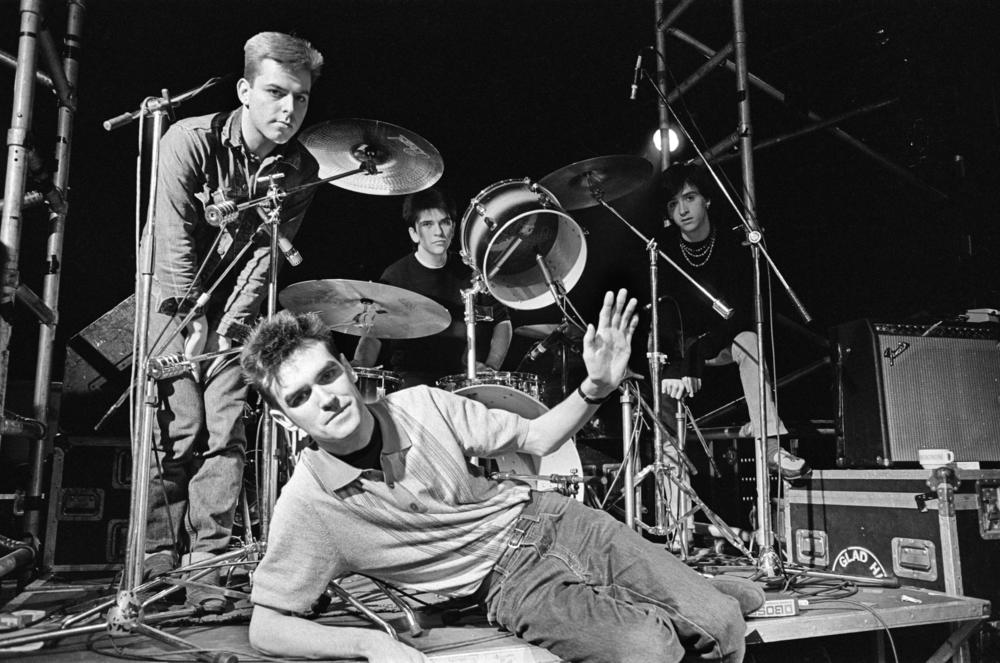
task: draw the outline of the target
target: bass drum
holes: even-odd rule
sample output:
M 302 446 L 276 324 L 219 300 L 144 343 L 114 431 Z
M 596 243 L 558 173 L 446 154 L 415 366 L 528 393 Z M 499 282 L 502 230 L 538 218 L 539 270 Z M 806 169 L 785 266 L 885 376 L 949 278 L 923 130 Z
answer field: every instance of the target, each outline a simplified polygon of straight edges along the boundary
M 505 180 L 486 188 L 473 198 L 461 221 L 462 254 L 466 263 L 481 273 L 490 292 L 498 301 L 514 309 L 538 309 L 554 302 L 537 258 L 542 258 L 553 280 L 560 281 L 567 292 L 576 284 L 582 274 L 586 260 L 586 245 L 583 232 L 575 220 L 563 210 L 555 196 L 545 188 L 526 178 L 522 180 Z
M 528 454 L 511 452 L 493 458 L 497 465 L 498 471 L 516 474 L 548 476 L 553 474 L 564 475 L 575 474 L 582 477 L 582 464 L 574 441 L 570 437 L 558 449 L 547 455 L 541 457 Z M 508 411 L 528 419 L 534 419 L 548 411 L 548 408 L 536 399 L 516 389 L 499 385 L 473 385 L 457 389 L 453 393 L 469 398 L 485 405 L 490 408 Z M 524 480 L 536 490 L 557 490 L 560 486 L 552 482 L 544 480 Z M 584 490 L 582 485 L 577 485 L 574 497 L 579 501 L 584 501 Z
M 383 397 L 400 389 L 402 382 L 401 375 L 388 371 L 365 368 L 353 368 L 357 380 L 356 385 L 365 403 L 371 403 Z

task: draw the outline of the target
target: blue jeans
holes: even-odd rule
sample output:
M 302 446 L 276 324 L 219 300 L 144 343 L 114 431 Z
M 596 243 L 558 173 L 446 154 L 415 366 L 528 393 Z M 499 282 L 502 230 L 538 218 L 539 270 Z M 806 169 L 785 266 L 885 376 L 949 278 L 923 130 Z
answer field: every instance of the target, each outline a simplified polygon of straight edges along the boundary
M 554 493 L 533 493 L 533 500 L 516 525 L 508 545 L 487 580 L 486 603 L 489 619 L 529 642 L 547 649 L 564 660 L 600 663 L 700 660 L 740 662 L 745 652 L 745 625 L 737 600 L 719 592 L 704 578 L 660 546 L 646 540 L 611 516 Z
M 146 551 L 174 550 L 178 542 L 190 552 L 222 553 L 228 549 L 233 523 L 233 519 L 242 484 L 246 439 L 242 417 L 248 389 L 241 375 L 235 354 L 219 372 L 196 383 L 190 375 L 158 382 L 159 403 L 154 428 L 154 442 L 156 449 L 151 461 Z M 168 317 L 157 312 L 150 315 L 150 338 L 154 340 Z M 178 335 L 162 353 L 182 352 L 184 340 Z M 200 368 L 204 374 L 211 362 L 204 362 Z

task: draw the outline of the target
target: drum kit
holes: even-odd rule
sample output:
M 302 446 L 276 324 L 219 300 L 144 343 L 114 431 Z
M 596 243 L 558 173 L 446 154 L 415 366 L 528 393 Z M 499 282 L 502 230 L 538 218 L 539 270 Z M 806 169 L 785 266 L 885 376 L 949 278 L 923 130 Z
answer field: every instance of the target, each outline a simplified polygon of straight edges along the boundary
M 461 257 L 472 270 L 471 289 L 462 292 L 466 305 L 465 321 L 470 348 L 475 347 L 475 317 L 471 310 L 474 295 L 487 290 L 497 301 L 513 309 L 534 310 L 555 303 L 565 315 L 562 323 L 520 326 L 515 333 L 536 342 L 528 356 L 559 347 L 561 394 L 566 395 L 566 350 L 578 348 L 586 324 L 570 320 L 573 312 L 567 296 L 583 274 L 588 252 L 584 232 L 568 212 L 625 196 L 643 184 L 652 172 L 652 164 L 639 157 L 619 155 L 574 163 L 535 182 L 528 178 L 503 180 L 487 187 L 472 198 L 460 222 Z M 304 130 L 299 139 L 319 163 L 321 180 L 355 192 L 376 195 L 396 195 L 416 192 L 434 185 L 444 169 L 441 157 L 431 143 L 414 133 L 387 123 L 371 120 L 349 119 L 322 123 Z M 296 283 L 283 289 L 278 296 L 281 306 L 295 313 L 316 312 L 330 329 L 344 334 L 389 339 L 407 339 L 429 336 L 447 329 L 452 321 L 447 310 L 429 298 L 406 289 L 385 284 L 344 279 L 323 279 Z M 476 372 L 473 356 L 468 357 L 466 373 L 441 377 L 435 386 L 488 405 L 534 419 L 548 410 L 541 377 L 531 372 Z M 573 439 L 569 439 L 555 452 L 542 458 L 510 452 L 497 460 L 495 478 L 524 480 L 538 489 L 554 489 L 583 498 L 578 488 L 585 479 Z M 358 388 L 367 403 L 400 389 L 403 379 L 396 373 L 375 368 L 357 368 Z

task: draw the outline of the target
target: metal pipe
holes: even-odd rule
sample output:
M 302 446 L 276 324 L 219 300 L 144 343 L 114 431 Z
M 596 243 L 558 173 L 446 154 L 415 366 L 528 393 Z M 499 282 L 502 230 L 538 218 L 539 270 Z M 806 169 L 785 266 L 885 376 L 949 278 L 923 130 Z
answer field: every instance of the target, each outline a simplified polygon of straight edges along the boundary
M 35 71 L 35 78 L 36 82 L 51 90 L 54 90 L 55 84 L 52 78 L 45 73 L 40 71 Z M 16 70 L 17 66 L 17 58 L 2 50 L 0 50 L 0 64 L 4 64 Z
M 52 368 L 59 313 L 59 295 L 68 199 L 63 195 L 61 205 L 50 205 L 49 230 L 46 248 L 46 265 L 41 303 L 52 315 L 52 319 L 43 319 L 39 328 L 33 399 L 33 417 L 46 425 L 50 416 L 50 400 Z M 63 62 L 60 67 L 73 98 L 79 78 L 79 62 L 80 40 L 86 7 L 85 0 L 67 0 L 67 25 L 64 40 Z M 52 184 L 55 191 L 68 192 L 76 103 L 61 104 L 58 109 L 55 149 L 56 167 Z M 51 448 L 52 438 L 59 426 L 49 426 L 48 439 L 34 445 L 32 452 L 28 496 L 41 496 L 44 492 L 44 471 L 45 459 Z M 26 515 L 25 530 L 37 536 L 41 528 L 40 512 L 32 511 Z
M 24 195 L 21 205 L 22 211 L 28 209 L 39 206 L 45 202 L 45 195 L 38 191 L 27 191 Z M 0 199 L 0 213 L 2 213 L 5 203 L 5 199 Z
M 831 135 L 852 147 L 904 180 L 917 187 L 926 190 L 942 201 L 948 197 L 945 193 L 922 181 L 907 169 L 875 151 L 856 138 L 841 129 L 834 127 L 828 129 Z M 672 27 L 665 32 L 699 51 L 707 57 L 712 57 L 715 53 L 711 48 L 689 35 Z M 778 89 L 755 75 L 747 73 L 748 80 L 752 85 L 771 97 L 787 105 L 787 96 Z M 803 111 L 806 117 L 815 122 L 821 122 L 825 118 L 812 111 Z M 724 65 L 732 71 L 736 71 L 736 63 L 726 59 Z
M 703 78 L 721 65 L 724 60 L 733 52 L 733 44 L 730 42 L 710 58 L 691 74 L 688 78 L 683 81 L 671 92 L 667 96 L 667 103 L 669 104 L 675 101 Z
M 662 31 L 672 25 L 695 0 L 683 0 L 666 16 L 658 19 L 656 25 L 656 31 Z
M 17 68 L 15 76 L 10 130 L 7 135 L 7 159 L 3 198 L 5 202 L 0 223 L 0 242 L 5 250 L 3 271 L 0 275 L 0 306 L 12 306 L 19 279 L 19 259 L 21 235 L 21 215 L 27 175 L 27 143 L 33 115 L 34 89 L 34 74 L 37 69 L 37 33 L 41 20 L 42 0 L 21 0 L 20 9 L 21 16 L 18 45 Z M 4 409 L 9 368 L 9 347 L 12 330 L 6 315 L 0 318 L 0 413 Z
M 50 72 L 60 104 L 64 105 L 76 110 L 74 87 L 69 81 L 65 72 L 52 36 L 47 27 L 43 27 L 39 33 L 39 43 L 41 47 L 41 53 Z
M 658 125 L 661 139 L 660 158 L 661 172 L 666 170 L 670 165 L 671 158 L 669 147 L 670 113 L 666 98 L 667 89 L 666 50 L 666 36 L 665 31 L 658 28 L 655 33 L 656 63 L 656 83 L 658 91 Z M 655 0 L 654 8 L 657 25 L 664 24 L 668 17 L 664 17 L 664 0 Z

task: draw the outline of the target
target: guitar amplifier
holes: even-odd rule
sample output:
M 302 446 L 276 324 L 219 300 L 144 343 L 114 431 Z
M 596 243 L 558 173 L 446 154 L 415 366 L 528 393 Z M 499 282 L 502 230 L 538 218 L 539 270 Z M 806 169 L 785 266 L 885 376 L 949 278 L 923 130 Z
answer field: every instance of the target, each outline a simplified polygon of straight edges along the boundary
M 833 328 L 833 336 L 839 356 L 838 421 L 842 436 L 838 451 L 838 465 L 846 467 L 883 467 L 917 462 L 920 448 L 950 448 L 958 461 L 1000 461 L 1000 326 L 993 324 L 960 324 L 926 325 L 859 320 Z

